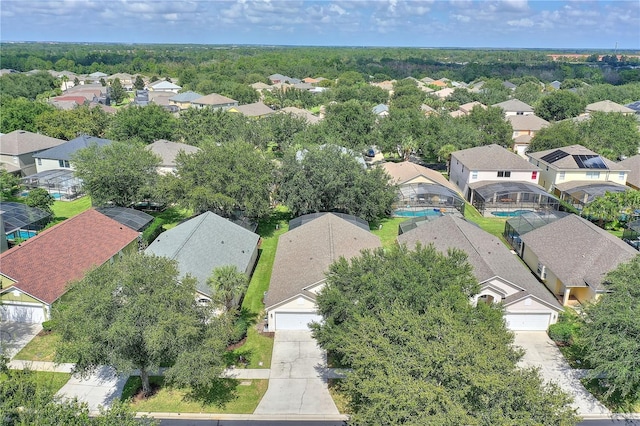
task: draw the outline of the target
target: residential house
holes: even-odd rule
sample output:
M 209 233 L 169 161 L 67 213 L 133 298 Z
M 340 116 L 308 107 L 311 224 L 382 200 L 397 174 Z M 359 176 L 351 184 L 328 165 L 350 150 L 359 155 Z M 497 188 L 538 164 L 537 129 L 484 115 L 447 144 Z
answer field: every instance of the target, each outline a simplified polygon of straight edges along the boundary
M 313 114 L 309 110 L 302 109 L 295 107 L 284 107 L 277 112 L 282 113 L 288 113 L 298 117 L 304 118 L 308 124 L 316 124 L 321 121 L 320 117 Z
M 269 92 L 273 90 L 273 87 L 269 85 L 262 82 L 257 82 L 250 85 L 253 89 L 261 93 L 264 91 L 269 91 Z
M 473 273 L 480 286 L 480 292 L 472 298 L 472 303 L 501 303 L 504 308 L 504 316 L 508 329 L 515 331 L 545 331 L 552 324 L 556 323 L 562 307 L 554 295 L 541 284 L 509 249 L 496 237 L 461 218 L 447 215 L 423 224 L 401 235 L 397 239 L 399 244 L 406 244 L 409 249 L 414 249 L 417 244 L 425 245 L 433 245 L 435 249 L 445 254 L 452 249 L 462 250 L 468 255 L 467 259 L 473 268 Z
M 389 108 L 387 105 L 383 104 L 377 104 L 372 110 L 373 113 L 377 116 L 381 117 L 385 117 L 389 115 Z
M 629 170 L 627 177 L 626 185 L 631 188 L 636 190 L 640 190 L 640 154 L 639 154 L 620 161 L 617 165 L 622 168 Z
M 556 90 L 559 90 L 561 87 L 562 83 L 560 81 L 556 80 L 552 81 L 554 82 L 549 83 L 549 86 Z
M 391 95 L 393 92 L 393 86 L 396 81 L 397 80 L 385 80 L 387 81 L 378 82 L 374 82 L 370 83 L 370 85 L 381 88 L 382 89 L 390 93 Z
M 640 120 L 640 101 L 636 101 L 625 105 L 625 107 L 626 107 L 634 111 L 634 115 L 635 114 L 637 119 Z
M 321 320 L 321 316 L 317 313 L 316 296 L 326 283 L 326 273 L 330 265 L 342 257 L 349 259 L 360 254 L 362 250 L 368 249 L 372 250 L 381 246 L 380 239 L 371 233 L 367 222 L 352 216 L 329 213 L 321 213 L 301 217 L 290 222 L 289 231 L 279 237 L 269 288 L 264 300 L 267 313 L 269 331 L 286 330 L 307 330 L 309 322 Z
M 433 92 L 433 95 L 440 99 L 445 99 L 452 95 L 455 89 L 447 87 L 437 91 Z
M 211 276 L 214 269 L 221 266 L 232 265 L 249 277 L 253 270 L 258 253 L 259 236 L 227 219 L 207 211 L 174 227 L 160 234 L 144 252 L 177 260 L 180 276 L 190 275 L 197 280 L 198 299 L 202 302 L 210 301 L 212 295 L 212 291 L 207 284 L 207 279 Z
M 579 216 L 572 214 L 520 236 L 523 245 L 522 258 L 529 267 L 562 302 L 566 306 L 577 302 L 582 303 L 596 299 L 607 290 L 605 275 L 622 263 L 627 262 L 637 256 L 638 252 L 622 240 Z
M 422 104 L 420 108 L 421 108 L 422 113 L 426 116 L 431 116 L 429 115 L 437 114 L 437 112 L 435 109 L 428 105 L 424 104 Z
M 69 283 L 83 278 L 86 272 L 111 260 L 126 252 L 135 252 L 138 248 L 139 233 L 92 209 L 86 211 L 44 231 L 0 255 L 0 317 L 4 321 L 11 321 L 27 323 L 39 323 L 50 319 L 51 306 L 67 291 Z
M 517 99 L 511 99 L 491 106 L 498 107 L 504 110 L 505 116 L 516 115 L 533 115 L 534 111 L 531 106 Z
M 549 125 L 549 122 L 535 115 L 508 115 L 504 117 L 511 125 L 513 129 L 513 151 L 524 158 L 526 158 L 525 153 L 532 139 L 539 130 Z
M 171 103 L 170 100 L 173 96 L 175 96 L 173 92 L 165 91 L 152 91 L 148 92 L 148 101 L 162 107 L 170 112 L 175 113 L 179 112 L 179 107 Z
M 165 175 L 171 173 L 175 173 L 176 169 L 176 158 L 179 153 L 183 152 L 186 154 L 193 154 L 200 151 L 200 148 L 190 145 L 164 140 L 158 140 L 146 146 L 147 149 L 161 158 L 161 163 L 158 169 L 158 174 Z
M 587 114 L 595 112 L 614 113 L 619 113 L 625 115 L 634 115 L 635 111 L 632 109 L 622 105 L 616 103 L 609 100 L 601 101 L 589 104 L 586 106 L 585 110 Z
M 197 99 L 202 98 L 203 95 L 192 91 L 188 91 L 176 95 L 169 98 L 168 99 L 169 104 L 175 105 L 181 110 L 187 109 L 187 108 L 191 107 L 191 102 Z
M 163 80 L 159 80 L 155 82 L 147 84 L 147 87 L 150 92 L 169 92 L 177 94 L 182 88 L 182 87 L 171 82 Z
M 517 87 L 517 86 L 509 81 L 505 81 L 502 83 L 503 87 L 504 87 L 512 91 L 514 91 Z
M 49 170 L 66 169 L 74 170 L 71 161 L 71 157 L 79 150 L 87 147 L 93 144 L 97 144 L 98 146 L 102 146 L 110 144 L 111 140 L 89 136 L 85 134 L 66 142 L 63 141 L 55 147 L 42 151 L 32 155 L 36 163 L 36 170 L 38 173 Z
M 128 73 L 115 73 L 108 77 L 107 81 L 111 82 L 117 78 L 119 79 L 121 84 L 125 90 L 129 91 L 133 90 L 133 84 L 135 80 L 135 76 L 132 75 Z
M 559 203 L 557 198 L 547 193 L 545 189 L 538 184 L 539 174 L 539 169 L 518 155 L 496 144 L 486 145 L 455 152 L 451 154 L 449 179 L 458 187 L 468 201 L 482 213 L 498 216 L 509 216 L 511 211 L 520 210 L 559 209 Z
M 435 208 L 439 210 L 454 210 L 463 211 L 464 201 L 457 187 L 450 182 L 439 172 L 408 161 L 398 163 L 386 162 L 380 165 L 390 177 L 392 181 L 398 187 L 398 195 L 397 208 L 404 212 L 416 211 L 415 209 Z
M 97 81 L 108 76 L 108 75 L 102 72 L 96 72 L 89 74 L 87 77 L 92 80 Z
M 0 167 L 4 167 L 8 172 L 23 176 L 29 175 L 35 173 L 37 169 L 34 156 L 41 152 L 64 143 L 64 140 L 53 138 L 43 135 L 22 130 L 16 130 L 9 133 L 0 135 Z
M 562 218 L 573 213 L 551 210 L 540 212 L 525 212 L 512 217 L 506 221 L 503 235 L 508 244 L 522 257 L 522 245 L 521 236 L 538 228 Z
M 281 74 L 276 73 L 269 76 L 268 78 L 273 85 L 278 84 L 288 83 L 293 85 L 294 84 L 301 83 L 301 80 L 296 78 L 292 78 Z
M 595 198 L 607 192 L 617 192 L 624 191 L 629 170 L 580 145 L 572 145 L 565 147 L 526 154 L 530 162 L 540 168 L 540 183 L 548 191 L 552 192 L 564 200 L 573 204 L 578 208 L 590 202 Z
M 275 113 L 275 111 L 260 101 L 254 103 L 236 106 L 229 109 L 229 113 L 230 112 L 240 113 L 247 117 L 252 117 L 257 118 L 266 116 Z
M 232 99 L 218 94 L 213 93 L 208 95 L 207 95 L 191 101 L 192 106 L 196 108 L 203 108 L 220 109 L 227 110 L 233 107 L 238 107 L 238 101 Z
M 469 115 L 473 109 L 473 108 L 478 107 L 485 109 L 487 108 L 486 106 L 481 103 L 477 101 L 474 101 L 461 105 L 458 110 L 450 112 L 450 116 L 454 117 L 460 117 Z

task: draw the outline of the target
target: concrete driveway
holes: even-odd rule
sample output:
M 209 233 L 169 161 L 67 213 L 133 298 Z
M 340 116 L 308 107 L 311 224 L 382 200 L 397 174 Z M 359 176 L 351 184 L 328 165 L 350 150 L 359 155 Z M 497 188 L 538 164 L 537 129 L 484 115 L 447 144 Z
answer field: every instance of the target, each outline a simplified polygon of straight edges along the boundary
M 329 393 L 327 385 L 326 353 L 318 347 L 310 332 L 306 331 L 284 331 L 276 331 L 274 343 L 268 389 L 254 413 L 261 415 L 305 415 L 326 418 L 340 415 Z
M 82 402 L 86 402 L 89 408 L 92 413 L 98 412 L 100 406 L 109 407 L 113 401 L 121 396 L 125 384 L 129 376 L 119 376 L 115 374 L 114 370 L 109 367 L 102 367 L 89 377 L 83 378 L 77 375 L 73 375 L 69 381 L 58 391 L 58 395 L 72 399 L 75 398 Z
M 581 383 L 582 372 L 571 368 L 553 341 L 548 336 L 546 332 L 515 332 L 515 344 L 525 349 L 526 353 L 520 363 L 524 367 L 538 367 L 543 380 L 556 382 L 563 390 L 573 396 L 574 400 L 573 406 L 581 416 L 610 414 L 609 410 L 587 391 Z
M 10 359 L 14 356 L 36 336 L 42 329 L 41 324 L 34 324 L 2 321 L 0 324 L 0 353 L 5 353 Z

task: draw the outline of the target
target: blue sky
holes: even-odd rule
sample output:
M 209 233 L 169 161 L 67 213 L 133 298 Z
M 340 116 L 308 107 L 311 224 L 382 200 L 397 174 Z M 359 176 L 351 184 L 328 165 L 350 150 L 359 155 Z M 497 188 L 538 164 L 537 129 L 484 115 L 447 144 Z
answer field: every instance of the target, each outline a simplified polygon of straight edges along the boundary
M 617 43 L 619 49 L 640 49 L 640 0 L 595 1 L 591 0 L 549 1 L 507 0 L 344 0 L 307 1 L 303 0 L 66 0 L 2 0 L 0 7 L 0 40 L 5 41 L 43 41 L 231 44 L 358 46 L 477 47 L 515 48 L 596 48 L 613 50 Z

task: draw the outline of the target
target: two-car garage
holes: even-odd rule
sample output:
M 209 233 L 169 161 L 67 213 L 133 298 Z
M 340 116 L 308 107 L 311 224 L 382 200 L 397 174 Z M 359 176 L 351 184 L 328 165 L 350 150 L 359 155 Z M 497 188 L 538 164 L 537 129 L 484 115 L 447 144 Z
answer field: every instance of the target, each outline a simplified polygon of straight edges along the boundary
M 308 324 L 312 322 L 319 322 L 323 318 L 315 312 L 279 312 L 277 311 L 272 313 L 273 317 L 269 318 L 269 331 L 282 330 L 309 330 Z
M 0 305 L 0 320 L 9 322 L 30 323 L 41 323 L 45 321 L 45 309 L 42 304 L 28 303 L 9 303 L 5 302 Z
M 508 329 L 514 331 L 546 331 L 551 323 L 552 313 L 506 313 L 504 316 L 506 323 Z

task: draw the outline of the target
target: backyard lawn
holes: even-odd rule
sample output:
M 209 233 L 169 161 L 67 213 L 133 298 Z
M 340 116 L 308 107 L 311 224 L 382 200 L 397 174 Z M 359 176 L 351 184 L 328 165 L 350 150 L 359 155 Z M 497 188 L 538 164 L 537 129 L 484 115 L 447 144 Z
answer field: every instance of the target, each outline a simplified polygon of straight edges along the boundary
M 379 221 L 373 222 L 371 224 L 371 229 L 373 234 L 378 236 L 380 239 L 383 247 L 390 247 L 396 243 L 396 239 L 398 235 L 398 225 L 403 222 L 410 218 L 386 218 Z
M 465 205 L 464 215 L 467 220 L 477 224 L 485 231 L 499 238 L 504 241 L 503 233 L 505 224 L 508 218 L 490 218 L 482 216 L 475 208 L 469 204 Z
M 121 399 L 129 402 L 133 410 L 143 414 L 148 412 L 191 413 L 223 413 L 246 414 L 253 413 L 267 389 L 269 380 L 242 380 L 226 379 L 222 380 L 220 386 L 215 387 L 202 394 L 194 395 L 188 390 L 162 387 L 163 377 L 155 376 L 150 377 L 152 389 L 156 389 L 155 394 L 144 400 L 136 398 L 135 394 L 141 389 L 141 382 L 139 376 L 131 376 L 125 385 Z

